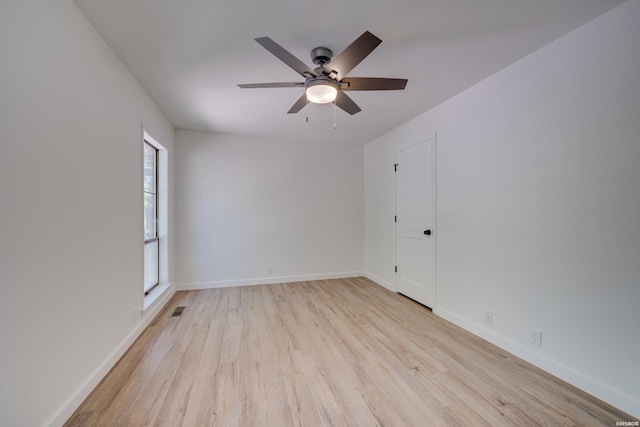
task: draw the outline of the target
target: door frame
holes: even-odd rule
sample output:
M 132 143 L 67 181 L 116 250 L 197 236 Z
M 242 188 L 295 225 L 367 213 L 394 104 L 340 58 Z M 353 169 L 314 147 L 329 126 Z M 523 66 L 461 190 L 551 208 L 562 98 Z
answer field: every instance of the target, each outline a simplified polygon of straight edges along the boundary
M 437 160 L 437 131 L 422 139 L 417 142 L 400 146 L 393 151 L 393 163 L 395 169 L 397 153 L 402 151 L 432 140 L 431 149 L 431 166 L 432 198 L 431 202 L 433 227 L 432 228 L 433 232 L 432 236 L 433 240 L 433 265 L 432 278 L 434 286 L 434 292 L 433 296 L 434 300 L 432 310 L 435 310 L 438 305 L 437 257 L 437 244 L 438 238 L 437 215 Z M 397 234 L 397 223 L 394 218 L 394 237 L 393 241 L 394 263 L 397 269 L 398 261 Z M 394 172 L 393 200 L 394 208 L 394 215 L 397 215 L 397 176 Z M 398 289 L 398 277 L 397 270 L 394 274 L 394 289 L 396 293 L 400 293 Z

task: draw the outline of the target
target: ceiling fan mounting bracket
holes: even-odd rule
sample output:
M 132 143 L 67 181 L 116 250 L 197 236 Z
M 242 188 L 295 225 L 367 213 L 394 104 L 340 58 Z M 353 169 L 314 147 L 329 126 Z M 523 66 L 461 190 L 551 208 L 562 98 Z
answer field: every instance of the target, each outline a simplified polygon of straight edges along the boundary
M 331 59 L 333 56 L 333 52 L 329 48 L 323 47 L 316 47 L 311 51 L 311 55 L 312 62 L 320 67 L 323 67 L 330 63 Z

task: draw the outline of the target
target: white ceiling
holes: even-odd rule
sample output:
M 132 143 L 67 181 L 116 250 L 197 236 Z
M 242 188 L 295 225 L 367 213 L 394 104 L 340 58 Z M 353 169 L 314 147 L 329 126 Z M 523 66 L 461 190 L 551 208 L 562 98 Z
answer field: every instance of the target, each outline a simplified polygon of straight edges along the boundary
M 271 138 L 363 144 L 415 117 L 501 69 L 623 2 L 619 0 L 329 0 L 322 1 L 296 0 L 74 0 L 78 6 L 177 128 L 237 134 L 258 135 Z M 299 114 L 285 114 L 302 93 L 301 88 L 259 89 L 240 89 L 236 84 L 303 80 L 299 75 L 252 39 L 268 36 L 313 68 L 309 55 L 312 48 L 325 45 L 337 54 L 366 30 L 383 39 L 382 44 L 350 73 L 349 77 L 377 77 L 408 78 L 405 91 L 349 92 L 350 96 L 363 110 L 352 117 L 341 110 L 336 111 L 337 129 L 333 129 L 334 106 L 309 104 Z

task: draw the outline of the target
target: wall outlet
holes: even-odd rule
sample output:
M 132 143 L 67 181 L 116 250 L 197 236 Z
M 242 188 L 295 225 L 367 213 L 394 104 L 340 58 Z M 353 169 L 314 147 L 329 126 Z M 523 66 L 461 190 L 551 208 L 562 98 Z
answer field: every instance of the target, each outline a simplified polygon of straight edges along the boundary
M 530 339 L 531 343 L 537 346 L 541 347 L 542 345 L 542 331 L 535 329 L 530 329 Z
M 487 311 L 485 311 L 484 314 L 484 323 L 489 326 L 493 326 L 493 312 Z
M 268 267 L 268 271 L 267 272 L 268 276 L 271 276 L 273 272 L 272 269 L 272 267 Z

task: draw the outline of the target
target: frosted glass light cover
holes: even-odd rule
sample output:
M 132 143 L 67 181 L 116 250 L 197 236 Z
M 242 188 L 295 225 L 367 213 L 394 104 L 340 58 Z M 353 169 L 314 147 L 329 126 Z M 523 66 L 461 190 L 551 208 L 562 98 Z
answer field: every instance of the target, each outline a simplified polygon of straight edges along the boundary
M 334 101 L 337 95 L 337 89 L 333 86 L 325 84 L 319 84 L 317 85 L 310 86 L 306 89 L 306 93 L 307 99 L 311 102 L 321 104 L 329 103 Z

